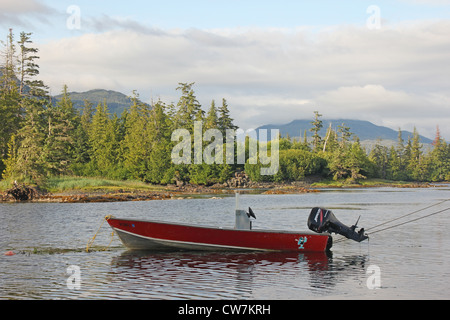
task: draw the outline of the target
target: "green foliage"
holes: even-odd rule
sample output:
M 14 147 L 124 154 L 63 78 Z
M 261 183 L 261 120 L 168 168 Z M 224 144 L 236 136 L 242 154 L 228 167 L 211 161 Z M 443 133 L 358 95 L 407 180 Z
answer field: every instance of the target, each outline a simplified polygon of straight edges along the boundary
M 327 164 L 326 160 L 317 154 L 301 149 L 287 149 L 279 151 L 279 171 L 274 175 L 261 175 L 261 168 L 264 167 L 259 160 L 257 164 L 250 164 L 249 160 L 245 165 L 245 170 L 251 180 L 259 182 L 268 181 L 282 182 L 285 181 L 298 181 L 303 180 L 306 176 L 313 175 L 322 174 Z
M 310 124 L 312 124 L 312 128 L 309 130 L 314 133 L 313 134 L 313 150 L 317 152 L 320 148 L 320 144 L 322 140 L 319 134 L 319 132 L 323 126 L 323 121 L 319 118 L 323 116 L 317 111 L 314 111 L 315 116 L 314 121 Z
M 67 92 L 67 86 L 64 86 L 63 91 L 63 99 L 54 106 L 50 104 L 47 109 L 47 122 L 48 126 L 47 131 L 47 136 L 43 148 L 43 157 L 46 164 L 46 170 L 48 175 L 56 175 L 69 173 L 69 167 L 74 157 L 74 153 L 75 131 L 78 124 L 77 114 Z
M 317 175 L 337 181 L 356 181 L 367 178 L 377 178 L 409 181 L 450 181 L 450 146 L 440 137 L 438 129 L 432 151 L 424 153 L 417 131 L 405 142 L 399 129 L 398 144 L 390 149 L 377 144 L 368 154 L 361 146 L 358 139 L 344 122 L 334 131 L 330 125 L 324 138 L 319 133 L 323 125 L 320 112 L 315 111 L 311 125 L 312 141 L 308 142 L 305 130 L 303 141 L 292 140 L 288 137 L 279 137 L 279 171 L 273 175 L 261 175 L 261 169 L 268 166 L 249 158 L 250 147 L 255 141 L 247 138 L 245 142 L 245 165 L 220 163 L 206 164 L 174 164 L 171 159 L 171 153 L 176 142 L 171 141 L 172 132 L 176 129 L 185 128 L 193 137 L 195 121 L 203 121 L 203 133 L 209 129 L 218 129 L 225 140 L 227 129 L 236 129 L 225 98 L 217 108 L 214 99 L 206 115 L 197 99 L 193 87 L 195 83 L 179 83 L 180 98 L 177 103 L 167 105 L 160 101 L 151 106 L 141 102 L 136 92 L 129 98 L 133 104 L 119 116 L 110 112 L 110 107 L 105 101 L 93 106 L 91 102 L 85 100 L 81 113 L 77 111 L 65 85 L 55 105 L 51 103 L 44 83 L 37 79 L 39 72 L 37 49 L 32 47 L 31 33 L 21 33 L 17 46 L 11 31 L 4 45 L 0 84 L 0 173 L 9 180 L 40 182 L 70 175 L 126 180 L 136 180 L 154 184 L 187 183 L 210 185 L 227 181 L 236 170 L 244 169 L 252 181 L 272 181 L 277 182 L 302 180 L 311 175 Z M 237 163 L 237 142 L 234 143 L 234 163 Z M 213 142 L 203 140 L 203 150 Z M 265 147 L 271 151 L 271 141 Z M 222 147 L 224 160 L 226 147 Z M 212 156 L 221 149 L 214 149 Z

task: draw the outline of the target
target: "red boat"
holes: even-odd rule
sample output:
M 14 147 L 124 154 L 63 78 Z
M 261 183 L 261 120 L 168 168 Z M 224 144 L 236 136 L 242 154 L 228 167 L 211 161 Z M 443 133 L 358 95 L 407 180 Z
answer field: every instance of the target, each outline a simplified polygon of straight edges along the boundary
M 316 234 L 309 232 L 299 232 L 264 230 L 250 230 L 226 228 L 216 228 L 183 224 L 176 224 L 152 221 L 128 220 L 109 218 L 107 221 L 118 235 L 124 245 L 130 249 L 144 249 L 153 250 L 176 249 L 199 250 L 239 250 L 262 251 L 275 251 L 324 252 L 329 244 L 330 234 Z
M 235 228 L 220 228 L 153 221 L 131 220 L 118 219 L 111 217 L 106 218 L 109 224 L 118 235 L 125 246 L 131 249 L 159 250 L 164 249 L 207 250 L 238 250 L 263 251 L 323 252 L 330 249 L 332 245 L 332 238 L 330 233 L 338 233 L 348 238 L 359 242 L 368 238 L 364 233 L 364 228 L 356 233 L 356 224 L 350 227 L 346 226 L 339 221 L 330 210 L 319 208 L 313 208 L 307 222 L 309 229 L 317 233 L 307 232 L 281 231 L 271 230 L 253 230 L 251 218 L 257 219 L 250 207 L 248 212 L 236 209 L 236 217 Z

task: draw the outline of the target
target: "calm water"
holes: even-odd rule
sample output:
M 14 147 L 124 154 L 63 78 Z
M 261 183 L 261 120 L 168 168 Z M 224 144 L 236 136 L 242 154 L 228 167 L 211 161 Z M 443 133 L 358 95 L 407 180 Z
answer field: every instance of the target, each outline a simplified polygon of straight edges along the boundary
M 450 299 L 450 210 L 407 225 L 373 234 L 368 242 L 339 241 L 340 236 L 334 236 L 335 242 L 331 254 L 253 253 L 215 253 L 175 252 L 159 253 L 126 251 L 116 236 L 108 251 L 83 252 L 87 242 L 97 231 L 104 216 L 111 214 L 117 217 L 151 219 L 216 226 L 234 226 L 235 198 L 211 199 L 206 197 L 198 199 L 132 202 L 76 204 L 0 204 L 0 299 L 297 299 L 322 299 L 327 298 L 350 299 Z M 254 228 L 266 229 L 307 230 L 306 222 L 310 209 L 316 205 L 330 208 L 342 222 L 351 225 L 361 216 L 359 225 L 367 229 L 380 223 L 450 198 L 450 187 L 423 189 L 368 189 L 324 190 L 320 193 L 292 195 L 259 195 L 241 194 L 240 208 L 252 207 L 258 219 L 253 223 Z M 67 267 L 78 266 L 82 276 L 79 289 L 69 289 Z M 94 246 L 108 246 L 111 230 L 105 222 L 95 241 Z M 367 283 L 373 273 L 367 273 L 374 265 L 379 267 L 381 288 L 369 289 Z M 450 207 L 450 201 L 418 213 L 411 218 L 422 216 Z M 17 252 L 15 256 L 3 256 L 8 249 Z

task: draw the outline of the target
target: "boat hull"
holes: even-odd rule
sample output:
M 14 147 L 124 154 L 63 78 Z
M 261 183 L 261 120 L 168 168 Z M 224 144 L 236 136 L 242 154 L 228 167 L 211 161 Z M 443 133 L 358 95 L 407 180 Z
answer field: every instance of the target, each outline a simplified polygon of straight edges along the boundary
M 111 218 L 106 220 L 118 235 L 124 245 L 130 249 L 161 250 L 199 250 L 220 251 L 224 250 L 233 251 L 286 251 L 309 252 L 323 252 L 330 248 L 331 235 L 327 234 L 318 234 L 307 232 L 275 231 L 271 230 L 241 230 L 226 228 L 217 228 L 151 221 L 129 220 Z

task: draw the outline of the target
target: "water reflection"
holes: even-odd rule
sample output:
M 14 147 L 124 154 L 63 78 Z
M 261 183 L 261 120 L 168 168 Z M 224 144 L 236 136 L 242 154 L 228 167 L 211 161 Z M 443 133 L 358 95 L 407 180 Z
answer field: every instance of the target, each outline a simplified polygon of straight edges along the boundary
M 110 214 L 135 219 L 145 219 L 233 228 L 235 200 L 230 196 L 215 200 L 203 199 L 108 203 L 68 204 L 27 203 L 19 204 L 0 204 L 0 249 L 15 251 L 15 256 L 0 255 L 0 299 L 246 299 L 368 298 L 373 299 L 408 298 L 445 299 L 450 291 L 448 276 L 450 238 L 445 226 L 450 225 L 450 215 L 444 213 L 404 226 L 371 235 L 370 242 L 358 244 L 350 241 L 335 242 L 332 249 L 333 257 L 322 254 L 262 253 L 186 253 L 177 252 L 155 253 L 126 251 L 116 236 L 109 251 L 84 252 L 87 242 L 96 232 L 104 216 Z M 352 225 L 361 214 L 360 225 L 369 229 L 374 226 L 449 198 L 449 188 L 427 189 L 358 189 L 357 192 L 340 189 L 336 191 L 293 195 L 242 195 L 241 203 L 251 207 L 257 214 L 255 229 L 305 230 L 310 208 L 317 206 L 336 208 L 335 213 L 342 222 Z M 382 286 L 381 290 L 369 290 L 366 285 L 369 264 L 381 267 Z M 69 290 L 67 286 L 68 275 L 65 270 L 70 264 L 81 268 L 81 290 Z M 104 228 L 94 244 L 102 248 L 108 246 L 110 239 L 110 228 Z M 424 215 L 449 207 L 446 203 L 420 213 Z
M 283 253 L 279 252 L 261 253 L 215 253 L 193 252 L 176 252 L 154 253 L 143 251 L 126 251 L 111 260 L 112 269 L 109 275 L 109 280 L 112 286 L 122 288 L 121 296 L 133 296 L 146 299 L 246 299 L 254 297 L 256 290 L 269 290 L 274 287 L 289 287 L 293 289 L 315 288 L 319 291 L 329 291 L 340 281 L 356 270 L 350 266 L 357 268 L 364 268 L 364 257 L 359 256 L 351 257 L 334 262 L 331 252 L 325 253 Z M 296 300 L 299 296 L 292 296 Z

